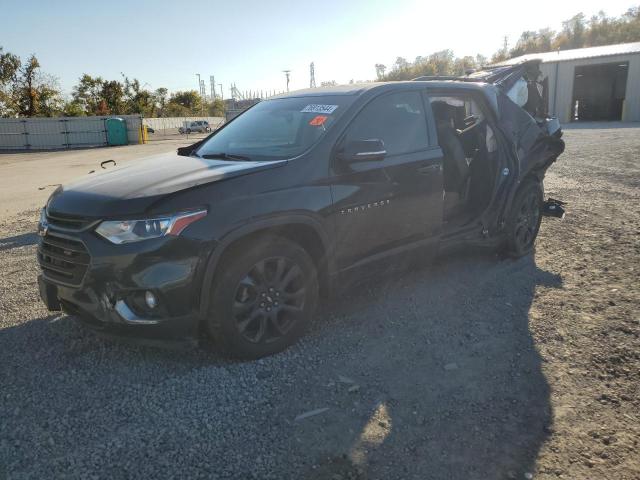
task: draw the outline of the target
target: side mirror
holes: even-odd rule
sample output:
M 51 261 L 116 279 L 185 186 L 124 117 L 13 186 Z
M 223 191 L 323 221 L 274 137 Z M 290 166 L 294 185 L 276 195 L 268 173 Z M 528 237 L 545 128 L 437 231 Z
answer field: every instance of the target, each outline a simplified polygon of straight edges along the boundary
M 204 139 L 193 144 L 188 146 L 180 147 L 177 150 L 177 154 L 180 156 L 190 156 L 192 152 L 198 148 L 204 141 Z
M 340 150 L 338 153 L 338 158 L 347 162 L 370 161 L 378 161 L 383 159 L 387 153 L 383 141 L 379 139 L 368 139 L 366 140 L 355 140 L 347 142 Z

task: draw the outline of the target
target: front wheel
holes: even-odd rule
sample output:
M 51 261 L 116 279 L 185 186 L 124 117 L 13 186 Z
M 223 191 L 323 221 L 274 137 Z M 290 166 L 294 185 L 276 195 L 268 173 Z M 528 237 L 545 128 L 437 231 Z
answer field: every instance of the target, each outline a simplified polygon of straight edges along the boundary
M 541 214 L 543 202 L 543 187 L 541 182 L 532 179 L 526 181 L 516 193 L 506 225 L 507 231 L 507 252 L 514 257 L 520 257 L 525 255 L 532 251 L 540 227 L 542 216 Z
M 211 306 L 206 323 L 207 331 L 217 345 L 230 355 L 245 358 L 258 358 L 279 352 L 296 341 L 309 324 L 318 299 L 318 282 L 316 269 L 312 260 L 302 247 L 283 238 L 268 236 L 254 242 L 241 244 L 223 258 L 213 286 Z

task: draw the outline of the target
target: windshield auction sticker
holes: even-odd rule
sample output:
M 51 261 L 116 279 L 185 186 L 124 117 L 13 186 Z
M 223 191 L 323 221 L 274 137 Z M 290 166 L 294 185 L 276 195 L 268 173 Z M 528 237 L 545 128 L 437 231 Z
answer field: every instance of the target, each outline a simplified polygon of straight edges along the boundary
M 314 104 L 310 104 L 300 111 L 303 113 L 311 113 L 330 114 L 338 108 L 338 105 Z
M 328 117 L 325 115 L 318 115 L 312 119 L 309 123 L 309 125 L 314 126 L 320 126 L 324 124 Z

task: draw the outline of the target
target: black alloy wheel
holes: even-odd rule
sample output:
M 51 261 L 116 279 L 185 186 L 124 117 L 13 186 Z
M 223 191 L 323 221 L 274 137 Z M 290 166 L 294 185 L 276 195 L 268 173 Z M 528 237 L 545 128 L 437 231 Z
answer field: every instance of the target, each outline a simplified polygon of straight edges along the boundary
M 289 258 L 283 257 L 272 257 L 260 261 L 253 266 L 237 286 L 233 304 L 233 311 L 238 331 L 243 338 L 252 343 L 272 342 L 281 338 L 287 334 L 303 316 L 306 297 L 305 279 L 301 268 Z
M 528 180 L 522 186 L 515 196 L 507 226 L 508 243 L 507 247 L 509 252 L 512 256 L 519 257 L 527 254 L 532 250 L 540 227 L 542 217 L 541 212 L 543 200 L 543 188 L 540 182 L 533 180 Z
M 278 352 L 295 342 L 303 333 L 310 321 L 317 302 L 319 289 L 316 266 L 308 253 L 299 245 L 284 238 L 271 235 L 266 235 L 257 239 L 240 243 L 224 254 L 220 264 L 216 267 L 212 295 L 209 304 L 209 313 L 204 325 L 216 346 L 232 356 L 244 358 L 258 358 Z
M 530 191 L 527 196 L 523 201 L 518 212 L 516 219 L 516 224 L 515 237 L 520 247 L 524 249 L 529 248 L 535 239 L 540 213 L 540 209 L 538 196 L 535 191 Z

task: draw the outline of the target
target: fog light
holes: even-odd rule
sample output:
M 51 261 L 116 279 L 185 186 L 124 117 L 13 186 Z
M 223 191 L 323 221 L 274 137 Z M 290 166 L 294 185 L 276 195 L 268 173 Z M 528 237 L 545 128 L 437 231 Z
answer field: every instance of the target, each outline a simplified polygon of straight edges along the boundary
M 145 294 L 145 302 L 147 306 L 151 309 L 153 309 L 157 306 L 158 302 L 158 300 L 156 296 L 150 291 L 146 291 Z

